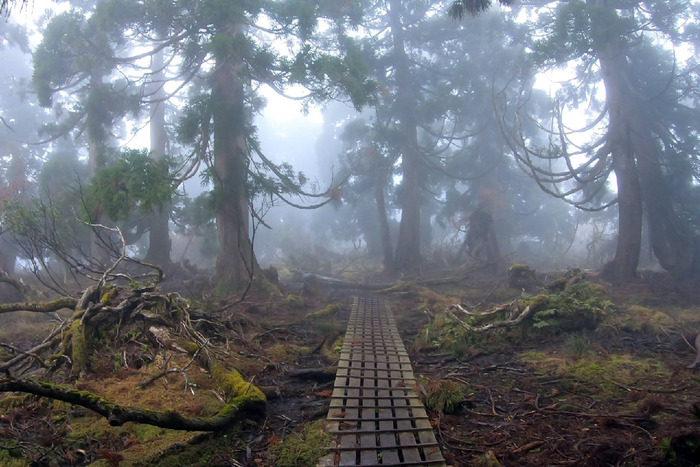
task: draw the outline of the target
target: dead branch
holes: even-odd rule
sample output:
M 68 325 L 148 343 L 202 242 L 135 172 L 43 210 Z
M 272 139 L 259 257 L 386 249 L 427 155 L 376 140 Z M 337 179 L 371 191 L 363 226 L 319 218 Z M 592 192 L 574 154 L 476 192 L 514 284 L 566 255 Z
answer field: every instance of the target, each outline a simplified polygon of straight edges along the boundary
M 487 316 L 512 309 L 514 302 L 510 302 L 512 303 L 499 305 L 495 307 L 490 310 L 482 312 L 474 312 L 464 307 L 460 304 L 455 304 L 450 307 L 456 309 L 462 312 L 468 316 Z

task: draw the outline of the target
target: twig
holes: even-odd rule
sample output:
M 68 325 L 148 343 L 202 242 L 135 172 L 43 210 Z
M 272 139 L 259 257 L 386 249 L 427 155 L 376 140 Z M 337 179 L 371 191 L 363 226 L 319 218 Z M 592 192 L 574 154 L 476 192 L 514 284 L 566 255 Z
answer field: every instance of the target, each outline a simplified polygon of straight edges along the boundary
M 641 388 L 630 386 L 626 386 L 610 378 L 604 378 L 609 382 L 622 389 L 628 391 L 647 392 L 665 394 L 671 394 L 685 391 L 688 387 L 682 387 L 671 389 L 661 389 Z

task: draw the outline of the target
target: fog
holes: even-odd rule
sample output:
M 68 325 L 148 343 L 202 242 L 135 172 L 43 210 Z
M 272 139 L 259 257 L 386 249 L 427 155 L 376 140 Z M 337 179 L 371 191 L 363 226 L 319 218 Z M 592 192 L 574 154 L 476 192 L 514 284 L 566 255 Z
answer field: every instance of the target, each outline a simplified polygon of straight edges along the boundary
M 177 39 L 192 49 L 172 47 L 167 36 L 146 36 L 135 18 L 104 32 L 93 28 L 102 12 L 91 5 L 62 2 L 44 13 L 35 5 L 12 15 L 2 25 L 2 103 L 3 271 L 50 275 L 52 284 L 86 269 L 105 267 L 125 249 L 132 258 L 191 264 L 211 273 L 233 255 L 221 242 L 253 251 L 232 276 L 245 281 L 247 261 L 266 267 L 330 275 L 342 274 L 351 262 L 387 274 L 495 263 L 497 270 L 521 262 L 546 271 L 579 266 L 599 270 L 610 264 L 613 277 L 629 278 L 642 268 L 692 273 L 698 258 L 682 259 L 680 251 L 696 251 L 698 243 L 698 194 L 693 59 L 685 54 L 673 67 L 670 44 L 687 51 L 690 44 L 655 31 L 656 40 L 629 49 L 627 65 L 604 61 L 604 51 L 573 52 L 545 23 L 537 36 L 527 36 L 533 11 L 500 8 L 457 23 L 446 16 L 408 9 L 405 21 L 415 15 L 415 33 L 401 45 L 407 56 L 394 61 L 390 36 L 371 35 L 386 19 L 379 5 L 372 21 L 355 28 L 352 45 L 335 36 L 328 17 L 307 39 L 273 34 L 268 26 L 281 19 L 265 15 L 248 38 L 249 56 L 235 56 L 248 70 L 239 88 L 213 83 L 221 66 L 238 66 L 208 52 L 204 30 Z M 140 180 L 138 152 L 169 160 L 168 180 Z M 634 93 L 599 74 L 604 66 L 636 78 Z M 98 255 L 83 223 L 102 230 L 112 247 Z M 622 150 L 618 127 L 626 125 L 644 133 Z M 619 101 L 648 121 L 637 121 L 632 110 L 616 119 L 608 110 Z M 96 36 L 84 43 L 70 39 L 65 24 Z M 216 100 L 230 92 L 242 96 L 217 115 Z M 653 96 L 661 113 L 647 112 L 635 93 Z M 163 205 L 167 232 L 156 237 L 155 217 Z M 653 119 L 672 123 L 670 136 L 655 131 Z M 635 68 L 651 59 L 659 66 L 642 77 Z M 102 40 L 112 55 L 90 54 L 96 40 Z M 672 79 L 674 66 L 687 70 L 686 81 Z M 619 160 L 633 157 L 638 167 L 631 171 Z M 242 205 L 241 214 L 225 210 L 226 204 Z M 61 227 L 46 216 L 72 220 Z M 89 79 L 87 63 L 102 74 Z M 163 130 L 158 142 L 151 136 L 158 124 Z M 161 69 L 151 69 L 158 55 Z

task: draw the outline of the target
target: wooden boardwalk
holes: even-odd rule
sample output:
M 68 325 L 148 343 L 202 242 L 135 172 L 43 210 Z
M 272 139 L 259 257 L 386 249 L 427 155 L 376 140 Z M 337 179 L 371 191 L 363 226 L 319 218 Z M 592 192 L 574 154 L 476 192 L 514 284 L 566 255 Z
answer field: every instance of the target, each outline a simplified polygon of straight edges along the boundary
M 409 358 L 398 332 L 391 310 L 382 300 L 368 298 L 355 298 L 338 366 L 333 394 L 327 419 L 329 430 L 333 435 L 331 453 L 320 462 L 318 466 L 446 466 L 424 407 L 414 388 L 416 383 Z

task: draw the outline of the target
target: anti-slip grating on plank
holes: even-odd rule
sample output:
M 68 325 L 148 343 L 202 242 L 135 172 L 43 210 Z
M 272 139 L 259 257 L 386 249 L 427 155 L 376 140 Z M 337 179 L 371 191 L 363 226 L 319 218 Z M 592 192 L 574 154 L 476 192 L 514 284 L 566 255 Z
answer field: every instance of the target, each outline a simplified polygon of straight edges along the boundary
M 401 340 L 392 314 L 388 306 L 381 300 L 368 298 L 355 298 L 338 366 L 333 394 L 327 419 L 330 433 L 334 436 L 330 454 L 321 461 L 320 466 L 446 466 L 423 405 L 414 389 L 416 383 L 409 358 Z

